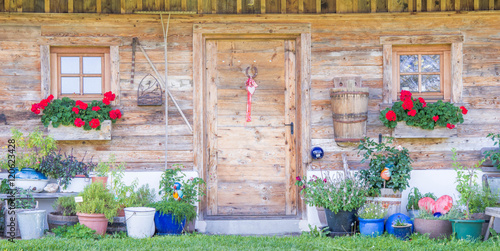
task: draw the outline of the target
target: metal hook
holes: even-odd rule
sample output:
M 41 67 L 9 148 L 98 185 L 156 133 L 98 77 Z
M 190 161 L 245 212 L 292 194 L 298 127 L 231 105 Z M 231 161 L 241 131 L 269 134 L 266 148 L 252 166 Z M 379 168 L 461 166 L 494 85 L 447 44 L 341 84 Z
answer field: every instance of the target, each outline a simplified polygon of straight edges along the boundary
M 257 68 L 254 66 L 252 68 L 253 72 L 254 70 L 254 74 L 253 76 L 250 76 L 248 72 L 250 68 L 251 67 L 247 67 L 246 69 L 246 73 L 245 71 L 246 76 L 250 78 L 251 77 L 251 78 L 255 78 L 258 74 Z

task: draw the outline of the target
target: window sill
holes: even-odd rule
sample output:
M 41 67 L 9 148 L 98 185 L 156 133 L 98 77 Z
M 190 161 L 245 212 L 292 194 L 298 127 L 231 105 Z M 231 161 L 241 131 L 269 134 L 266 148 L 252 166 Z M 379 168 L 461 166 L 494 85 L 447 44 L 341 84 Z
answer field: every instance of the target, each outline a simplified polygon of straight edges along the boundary
M 443 138 L 456 137 L 458 136 L 458 132 L 457 128 L 451 129 L 444 127 L 436 127 L 432 130 L 428 130 L 417 127 L 408 126 L 403 122 L 399 122 L 392 132 L 392 137 L 397 138 Z
M 111 134 L 112 124 L 110 120 L 104 120 L 101 125 L 101 130 L 91 130 L 87 131 L 82 129 L 83 128 L 78 128 L 74 126 L 60 126 L 55 128 L 50 124 L 48 128 L 48 134 L 56 140 L 65 141 L 88 140 L 111 140 Z

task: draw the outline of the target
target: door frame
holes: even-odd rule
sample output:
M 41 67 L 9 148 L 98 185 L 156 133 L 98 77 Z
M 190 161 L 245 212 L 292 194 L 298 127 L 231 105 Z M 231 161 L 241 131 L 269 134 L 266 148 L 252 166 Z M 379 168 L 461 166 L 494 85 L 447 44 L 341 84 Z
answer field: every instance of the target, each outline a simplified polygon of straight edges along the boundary
M 206 69 L 204 57 L 205 52 L 206 39 L 231 39 L 256 38 L 279 39 L 283 38 L 290 39 L 295 39 L 296 45 L 296 54 L 297 104 L 296 120 L 299 127 L 296 138 L 297 158 L 297 174 L 303 175 L 311 160 L 309 153 L 311 142 L 310 126 L 311 110 L 310 92 L 311 88 L 311 24 L 232 24 L 193 24 L 193 31 L 193 145 L 194 169 L 198 171 L 200 178 L 207 180 L 207 156 L 205 149 L 207 138 L 206 128 L 205 124 L 206 84 L 205 78 L 206 74 Z M 204 196 L 198 206 L 200 210 L 199 219 L 202 220 L 207 217 L 206 214 L 207 196 Z M 297 211 L 296 218 L 303 218 L 305 210 L 305 204 L 298 198 Z

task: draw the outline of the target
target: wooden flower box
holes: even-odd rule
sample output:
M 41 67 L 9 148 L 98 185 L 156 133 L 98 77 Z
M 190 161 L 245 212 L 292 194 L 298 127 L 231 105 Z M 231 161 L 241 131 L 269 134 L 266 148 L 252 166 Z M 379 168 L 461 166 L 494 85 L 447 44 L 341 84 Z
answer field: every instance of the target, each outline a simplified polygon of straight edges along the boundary
M 458 133 L 456 128 L 451 129 L 444 127 L 436 127 L 432 130 L 428 130 L 417 127 L 408 126 L 403 122 L 401 122 L 394 128 L 392 136 L 395 138 L 442 138 L 457 137 Z
M 53 137 L 56 140 L 111 140 L 111 134 L 112 124 L 110 120 L 106 120 L 101 123 L 101 130 L 84 130 L 83 128 L 79 128 L 74 126 L 66 126 L 60 125 L 59 127 L 55 128 L 50 124 L 47 129 L 49 135 Z

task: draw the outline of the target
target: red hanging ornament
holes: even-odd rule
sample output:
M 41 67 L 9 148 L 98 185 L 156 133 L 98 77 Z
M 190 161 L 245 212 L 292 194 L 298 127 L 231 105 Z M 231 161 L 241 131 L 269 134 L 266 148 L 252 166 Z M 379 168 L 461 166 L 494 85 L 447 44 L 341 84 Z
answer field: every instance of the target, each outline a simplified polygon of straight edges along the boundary
M 247 105 L 246 120 L 247 122 L 251 122 L 251 102 L 252 104 L 251 98 L 255 91 L 258 86 L 252 77 L 253 76 L 248 75 L 248 68 L 247 70 L 247 74 L 248 78 L 245 85 L 246 85 L 247 93 Z

